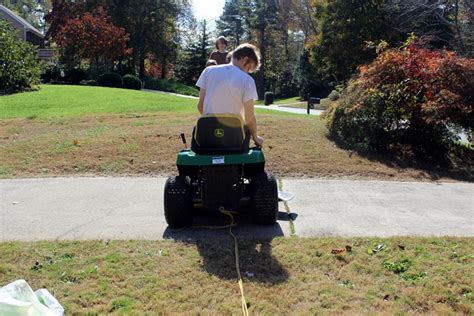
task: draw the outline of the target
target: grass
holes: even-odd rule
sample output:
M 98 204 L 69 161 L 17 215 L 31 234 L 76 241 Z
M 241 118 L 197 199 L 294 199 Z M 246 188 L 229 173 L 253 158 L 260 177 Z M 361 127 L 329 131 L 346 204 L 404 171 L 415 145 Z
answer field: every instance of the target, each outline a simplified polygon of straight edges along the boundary
M 176 93 L 186 95 L 195 96 L 199 96 L 199 91 L 196 87 L 192 86 L 185 85 L 181 83 L 174 81 L 167 80 L 161 79 L 147 79 L 145 83 L 145 88 L 148 89 L 157 90 Z
M 157 112 L 162 111 L 185 112 L 192 112 L 195 108 L 195 101 L 193 100 L 168 95 L 147 93 L 133 90 L 108 88 L 102 87 L 57 85 L 42 85 L 38 91 L 17 94 L 0 97 L 0 119 L 20 118 L 24 118 L 30 121 L 55 117 L 66 117 L 112 113 L 132 113 L 150 111 Z
M 67 175 L 160 175 L 167 176 L 176 173 L 175 162 L 177 152 L 183 148 L 179 137 L 179 133 L 185 133 L 189 142 L 192 129 L 198 117 L 194 100 L 168 95 L 129 90 L 79 86 L 48 86 L 42 86 L 40 91 L 0 97 L 0 178 Z M 448 179 L 457 178 L 459 173 L 469 167 L 462 164 L 454 170 L 425 170 L 398 166 L 377 158 L 367 157 L 339 148 L 326 137 L 326 128 L 323 121 L 317 117 L 257 109 L 260 132 L 265 139 L 265 151 L 268 169 L 279 177 L 307 177 L 415 180 Z
M 320 104 L 315 104 L 315 109 L 318 110 L 325 110 L 334 102 L 329 99 L 329 98 L 325 98 L 320 100 Z M 287 107 L 308 109 L 307 108 L 307 103 L 306 102 L 302 103 L 289 105 Z
M 379 314 L 386 315 L 420 313 L 427 314 L 473 314 L 474 238 L 429 238 L 399 237 L 387 239 L 367 238 L 303 238 L 293 237 L 268 240 L 239 240 L 241 269 L 243 273 L 245 293 L 251 314 L 346 314 Z M 218 240 L 148 241 L 21 242 L 0 243 L 0 286 L 23 277 L 34 289 L 46 287 L 65 308 L 67 314 L 86 314 L 91 315 L 111 313 L 120 314 L 240 314 L 239 292 L 234 265 L 232 240 L 223 238 Z M 334 255 L 331 251 L 347 247 L 352 251 Z
M 279 99 L 275 99 L 273 103 L 273 104 L 277 105 L 282 104 L 287 104 L 301 102 L 302 102 L 298 96 L 296 97 L 285 98 Z M 259 100 L 255 102 L 258 105 L 264 105 L 264 101 L 263 100 Z

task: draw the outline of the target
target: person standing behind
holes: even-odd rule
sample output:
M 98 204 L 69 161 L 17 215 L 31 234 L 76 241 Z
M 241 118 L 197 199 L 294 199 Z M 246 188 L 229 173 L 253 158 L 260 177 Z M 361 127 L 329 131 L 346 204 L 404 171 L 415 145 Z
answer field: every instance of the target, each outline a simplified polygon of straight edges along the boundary
M 217 64 L 219 65 L 224 64 L 228 64 L 229 62 L 227 59 L 228 50 L 227 52 L 226 48 L 227 50 L 227 43 L 228 45 L 227 39 L 223 36 L 219 36 L 215 43 L 216 51 L 212 52 L 209 58 L 210 59 L 216 60 Z

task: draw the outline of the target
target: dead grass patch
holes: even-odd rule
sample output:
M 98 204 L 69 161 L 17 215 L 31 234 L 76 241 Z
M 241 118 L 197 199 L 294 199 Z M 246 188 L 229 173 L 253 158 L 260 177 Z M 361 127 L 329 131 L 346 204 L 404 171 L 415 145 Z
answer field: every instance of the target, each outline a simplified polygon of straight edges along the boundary
M 168 175 L 176 173 L 175 162 L 177 152 L 183 148 L 179 136 L 180 132 L 185 132 L 189 141 L 192 128 L 197 118 L 197 114 L 168 112 L 154 112 L 156 113 L 123 114 L 29 120 L 25 119 L 9 119 L 0 121 L 0 177 L 15 177 L 81 175 Z M 338 147 L 326 137 L 326 129 L 322 120 L 317 117 L 293 116 L 262 114 L 258 117 L 261 135 L 266 139 L 264 152 L 267 157 L 268 169 L 280 177 L 308 177 L 409 180 L 431 180 L 435 172 L 437 179 L 448 180 L 456 177 L 456 171 L 437 171 L 398 167 L 377 159 L 370 159 Z

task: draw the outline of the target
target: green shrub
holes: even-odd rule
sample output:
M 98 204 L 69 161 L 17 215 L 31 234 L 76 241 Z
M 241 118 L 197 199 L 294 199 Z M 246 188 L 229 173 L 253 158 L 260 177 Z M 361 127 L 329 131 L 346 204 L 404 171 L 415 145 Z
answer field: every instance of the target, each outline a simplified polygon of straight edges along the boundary
M 128 74 L 124 76 L 123 77 L 123 88 L 130 89 L 141 90 L 142 86 L 142 82 L 137 76 L 129 74 Z
M 340 97 L 340 93 L 338 91 L 334 90 L 328 95 L 328 98 L 332 101 L 337 101 Z
M 199 96 L 199 91 L 197 88 L 180 83 L 175 81 L 169 80 L 150 78 L 145 79 L 144 89 L 158 90 L 160 91 L 171 92 L 186 95 L 195 96 Z
M 265 92 L 264 97 L 264 103 L 265 105 L 269 105 L 273 103 L 274 101 L 274 96 L 273 92 L 267 92 L 269 91 Z
M 14 31 L 6 21 L 0 19 L 0 94 L 8 94 L 28 90 L 40 83 L 40 77 L 44 66 L 37 57 L 36 48 L 32 45 L 19 39 L 16 31 Z
M 81 85 L 90 86 L 97 86 L 97 81 L 95 80 L 85 80 L 81 82 Z
M 327 114 L 327 125 L 331 136 L 348 146 L 374 150 L 396 150 L 400 152 L 416 154 L 426 160 L 442 161 L 449 158 L 449 153 L 453 145 L 459 138 L 459 131 L 464 129 L 470 136 L 474 127 L 474 101 L 472 97 L 474 84 L 474 60 L 458 57 L 454 53 L 442 51 L 431 51 L 412 44 L 400 49 L 392 49 L 383 53 L 371 64 L 361 68 L 360 77 L 352 81 L 339 101 L 330 108 Z
M 117 88 L 121 88 L 123 86 L 123 82 L 122 78 L 118 73 L 110 72 L 106 72 L 99 77 L 97 84 L 100 86 Z
M 48 83 L 54 81 L 62 80 L 61 75 L 61 69 L 57 66 L 49 65 L 45 67 L 44 71 L 41 75 L 41 81 L 45 83 Z
M 87 79 L 87 72 L 84 70 L 80 68 L 69 68 L 71 69 L 66 69 L 64 72 L 64 76 L 63 80 L 69 83 L 74 84 L 78 84 L 82 81 Z

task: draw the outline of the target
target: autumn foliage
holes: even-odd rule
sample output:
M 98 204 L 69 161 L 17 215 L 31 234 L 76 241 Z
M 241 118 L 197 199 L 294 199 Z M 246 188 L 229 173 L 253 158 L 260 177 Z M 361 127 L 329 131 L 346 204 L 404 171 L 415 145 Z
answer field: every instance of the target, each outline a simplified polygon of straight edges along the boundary
M 471 136 L 474 126 L 474 60 L 459 57 L 448 51 L 432 51 L 419 46 L 415 42 L 398 49 L 391 49 L 382 53 L 369 65 L 360 67 L 360 77 L 350 82 L 345 94 L 339 102 L 329 109 L 327 116 L 328 129 L 333 137 L 349 145 L 363 147 L 368 149 L 383 150 L 402 146 L 411 148 L 413 152 L 421 153 L 427 157 L 438 157 L 447 153 L 450 147 L 459 137 L 461 130 Z
M 82 16 L 72 19 L 68 19 L 59 30 L 54 38 L 59 46 L 71 52 L 82 59 L 88 59 L 92 65 L 98 69 L 103 68 L 111 68 L 114 61 L 121 57 L 130 53 L 131 51 L 127 46 L 129 36 L 124 29 L 116 26 L 112 23 L 110 18 L 102 7 L 98 7 L 95 13 L 87 12 Z

